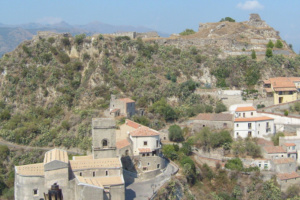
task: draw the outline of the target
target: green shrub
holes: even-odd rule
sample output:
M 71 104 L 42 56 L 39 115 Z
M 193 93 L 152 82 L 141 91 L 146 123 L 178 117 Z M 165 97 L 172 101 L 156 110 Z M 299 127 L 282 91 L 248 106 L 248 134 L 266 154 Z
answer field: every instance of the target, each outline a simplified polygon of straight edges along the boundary
M 66 53 L 61 51 L 58 55 L 58 59 L 61 63 L 66 64 L 69 62 L 70 62 L 70 58 L 69 57 Z
M 184 140 L 182 128 L 181 130 L 180 126 L 176 125 L 171 125 L 168 130 L 169 134 L 169 138 L 171 141 L 180 142 Z
M 267 49 L 268 48 L 272 49 L 274 46 L 274 44 L 270 39 L 267 45 Z
M 271 58 L 273 56 L 273 52 L 271 48 L 267 48 L 266 53 L 267 54 L 265 54 L 267 58 Z
M 86 34 L 80 34 L 75 36 L 75 41 L 74 39 L 75 44 L 80 45 L 81 45 L 86 37 Z
M 223 18 L 219 21 L 221 22 L 226 21 L 230 22 L 234 22 L 236 21 L 232 18 L 230 17 L 227 17 Z
M 62 42 L 63 46 L 67 47 L 65 46 L 70 46 L 71 42 L 70 44 L 70 41 L 68 37 L 64 37 L 61 39 L 61 44 Z
M 49 37 L 47 41 L 51 44 L 53 44 L 55 42 L 55 38 L 51 37 Z
M 225 168 L 233 170 L 242 171 L 243 169 L 243 165 L 242 161 L 238 158 L 233 158 L 235 159 L 228 160 L 226 164 L 225 163 Z
M 225 105 L 221 102 L 219 102 L 216 104 L 215 113 L 220 113 L 226 111 L 227 111 L 227 109 L 226 105 Z
M 172 160 L 176 160 L 178 157 L 178 155 L 176 151 L 174 146 L 172 145 L 163 145 L 162 150 L 163 155 L 167 158 L 171 159 Z
M 285 116 L 288 116 L 289 113 L 288 110 L 285 110 L 284 113 Z
M 193 29 L 187 29 L 182 32 L 178 34 L 182 35 L 180 36 L 190 35 L 196 33 Z
M 283 48 L 283 43 L 279 40 L 277 40 L 275 44 L 275 47 L 278 48 Z
M 284 137 L 284 133 L 280 132 L 276 133 L 273 137 L 272 135 L 272 140 L 275 146 L 278 146 L 279 144 L 279 137 Z
M 257 58 L 256 53 L 253 49 L 251 53 L 251 58 L 254 59 L 256 59 Z

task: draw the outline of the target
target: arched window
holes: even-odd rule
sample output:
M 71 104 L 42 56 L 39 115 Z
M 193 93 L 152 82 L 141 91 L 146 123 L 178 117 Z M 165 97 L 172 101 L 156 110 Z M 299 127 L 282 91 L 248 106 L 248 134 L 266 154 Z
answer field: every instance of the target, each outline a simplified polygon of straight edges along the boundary
M 103 147 L 107 147 L 108 146 L 108 142 L 105 138 L 103 141 L 102 139 L 102 145 Z

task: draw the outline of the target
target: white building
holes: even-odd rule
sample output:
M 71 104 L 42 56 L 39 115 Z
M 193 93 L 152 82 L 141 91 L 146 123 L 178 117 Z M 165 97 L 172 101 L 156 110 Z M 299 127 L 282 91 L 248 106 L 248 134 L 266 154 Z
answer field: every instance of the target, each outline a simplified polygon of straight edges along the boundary
M 160 134 L 159 132 L 154 130 L 147 127 L 142 126 L 131 132 L 130 133 L 130 138 L 133 144 L 133 153 L 134 155 L 138 155 L 142 154 L 142 156 L 157 155 L 159 154 L 159 150 L 161 149 L 160 138 Z
M 273 136 L 275 132 L 274 123 L 274 119 L 266 116 L 262 116 L 258 115 L 255 108 L 251 106 L 247 106 L 249 107 L 238 107 L 235 112 L 234 127 L 234 138 L 243 137 L 241 138 L 251 137 L 264 138 L 268 136 Z

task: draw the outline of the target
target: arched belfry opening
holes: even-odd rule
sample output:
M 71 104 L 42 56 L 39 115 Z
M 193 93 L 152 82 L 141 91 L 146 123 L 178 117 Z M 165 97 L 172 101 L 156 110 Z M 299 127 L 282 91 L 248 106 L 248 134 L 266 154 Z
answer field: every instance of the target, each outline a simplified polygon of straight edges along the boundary
M 103 139 L 102 142 L 102 146 L 103 148 L 107 148 L 108 146 L 108 140 L 107 139 Z

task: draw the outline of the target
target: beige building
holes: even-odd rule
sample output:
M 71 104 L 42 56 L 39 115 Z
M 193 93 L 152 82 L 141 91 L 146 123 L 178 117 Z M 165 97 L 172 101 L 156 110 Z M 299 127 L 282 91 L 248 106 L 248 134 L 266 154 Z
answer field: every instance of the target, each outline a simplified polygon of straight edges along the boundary
M 214 113 L 201 113 L 194 118 L 192 124 L 192 128 L 193 132 L 197 132 L 201 130 L 201 129 L 205 127 L 210 127 L 208 128 L 216 130 L 221 129 L 232 129 L 233 127 L 233 116 L 232 114 Z
M 300 88 L 300 77 L 275 77 L 264 81 L 264 90 L 268 98 L 269 97 L 273 97 L 274 101 L 274 105 L 282 103 L 285 103 L 297 100 L 298 98 L 298 92 Z
M 91 156 L 77 156 L 70 160 L 66 151 L 59 149 L 54 149 L 45 153 L 44 162 L 42 163 L 33 164 L 15 167 L 15 199 L 18 200 L 39 200 L 44 199 L 44 195 L 53 184 L 57 183 L 62 190 L 63 198 L 69 200 L 124 200 L 125 198 L 125 189 L 123 175 L 122 164 L 120 158 L 116 157 L 116 138 L 113 137 L 115 129 L 115 122 L 111 119 L 93 119 L 93 151 Z
M 264 156 L 264 158 L 271 159 L 287 158 L 287 152 L 280 146 L 266 146 L 262 148 L 262 152 Z

